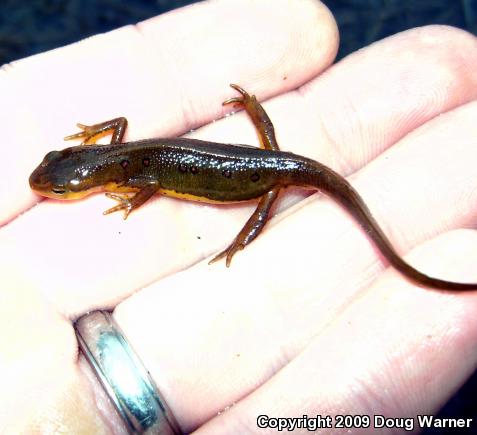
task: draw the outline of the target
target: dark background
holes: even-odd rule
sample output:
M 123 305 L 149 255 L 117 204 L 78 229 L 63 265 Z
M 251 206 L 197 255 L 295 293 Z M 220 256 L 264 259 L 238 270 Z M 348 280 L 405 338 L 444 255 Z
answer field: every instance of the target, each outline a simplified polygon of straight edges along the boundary
M 24 57 L 70 43 L 89 36 L 143 20 L 175 8 L 196 2 L 193 0 L 130 0 L 126 2 L 119 0 L 38 0 L 32 1 L 0 0 L 0 65 Z M 338 59 L 372 42 L 409 28 L 430 24 L 446 24 L 462 28 L 477 35 L 477 0 L 323 0 L 333 13 L 340 28 L 341 42 Z M 440 412 L 439 417 L 473 418 L 474 430 L 477 434 L 477 405 L 476 400 L 477 376 L 475 372 L 471 378 Z M 426 430 L 425 434 L 446 434 L 447 430 Z
M 0 64 L 64 45 L 89 36 L 143 20 L 175 8 L 197 2 L 193 0 L 106 0 L 36 0 L 30 1 L 0 0 Z M 447 24 L 466 29 L 477 35 L 477 0 L 322 0 L 331 10 L 338 21 L 341 37 L 341 46 L 338 57 L 340 58 L 374 41 L 403 30 L 428 24 Z

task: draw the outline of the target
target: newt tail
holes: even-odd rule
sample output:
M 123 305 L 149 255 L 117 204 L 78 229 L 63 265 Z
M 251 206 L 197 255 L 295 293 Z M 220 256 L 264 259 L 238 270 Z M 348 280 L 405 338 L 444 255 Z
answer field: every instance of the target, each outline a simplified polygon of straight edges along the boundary
M 416 269 L 409 264 L 398 254 L 390 241 L 374 218 L 370 211 L 359 194 L 347 180 L 329 168 L 317 162 L 311 160 L 307 162 L 309 166 L 306 171 L 297 174 L 297 178 L 306 173 L 306 176 L 295 180 L 297 184 L 313 187 L 327 194 L 343 206 L 360 225 L 364 231 L 372 240 L 386 260 L 398 271 L 408 279 L 420 285 L 437 289 L 444 290 L 466 291 L 477 290 L 477 283 L 461 283 L 444 280 L 432 277 L 425 274 Z

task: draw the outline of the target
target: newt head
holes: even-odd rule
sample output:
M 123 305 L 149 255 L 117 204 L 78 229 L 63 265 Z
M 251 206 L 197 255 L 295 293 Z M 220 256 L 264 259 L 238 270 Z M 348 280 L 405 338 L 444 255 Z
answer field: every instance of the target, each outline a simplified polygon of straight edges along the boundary
M 88 195 L 93 192 L 103 190 L 104 180 L 101 174 L 102 168 L 93 157 L 92 150 L 85 147 L 71 147 L 60 151 L 52 151 L 48 153 L 40 164 L 32 173 L 29 178 L 29 183 L 32 190 L 38 194 L 46 197 L 65 200 L 78 199 Z

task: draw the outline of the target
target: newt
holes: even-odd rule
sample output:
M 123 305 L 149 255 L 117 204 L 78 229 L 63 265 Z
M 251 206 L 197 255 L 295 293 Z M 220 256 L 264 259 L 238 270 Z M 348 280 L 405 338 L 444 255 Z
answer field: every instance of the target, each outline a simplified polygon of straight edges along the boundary
M 223 203 L 258 200 L 258 206 L 231 244 L 209 262 L 212 263 L 225 257 L 228 268 L 235 253 L 251 243 L 262 231 L 269 217 L 270 209 L 276 200 L 281 189 L 291 186 L 319 190 L 329 195 L 348 211 L 356 220 L 390 264 L 408 279 L 420 285 L 445 290 L 477 290 L 477 283 L 459 283 L 431 277 L 417 270 L 402 259 L 372 215 L 359 194 L 346 179 L 328 167 L 316 161 L 290 152 L 280 151 L 272 122 L 254 95 L 250 95 L 238 85 L 230 85 L 241 95 L 227 100 L 222 104 L 236 104 L 244 108 L 251 119 L 259 135 L 261 147 L 225 144 L 186 138 L 157 138 L 121 143 L 128 123 L 125 117 L 121 117 L 89 126 L 77 123 L 81 131 L 65 137 L 65 140 L 84 139 L 81 145 L 49 152 L 29 178 L 30 187 L 35 192 L 46 197 L 66 200 L 82 198 L 94 192 L 105 191 L 107 196 L 119 203 L 103 214 L 124 211 L 124 219 L 157 193 L 185 199 L 217 203 Z M 111 132 L 112 136 L 109 145 L 95 145 L 96 139 Z

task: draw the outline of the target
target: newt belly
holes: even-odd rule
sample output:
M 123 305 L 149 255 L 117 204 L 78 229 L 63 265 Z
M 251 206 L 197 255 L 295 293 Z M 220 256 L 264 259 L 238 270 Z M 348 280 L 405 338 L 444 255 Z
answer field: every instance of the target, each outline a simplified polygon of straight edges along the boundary
M 183 199 L 219 203 L 258 200 L 258 207 L 229 247 L 215 257 L 211 263 L 226 256 L 226 265 L 229 266 L 233 255 L 254 240 L 262 230 L 280 190 L 288 186 L 300 186 L 305 188 L 322 190 L 340 203 L 359 223 L 391 265 L 409 279 L 419 284 L 444 290 L 477 290 L 477 283 L 459 283 L 433 278 L 413 268 L 399 256 L 359 195 L 347 180 L 329 168 L 313 160 L 288 152 L 280 151 L 276 140 L 273 126 L 267 114 L 255 98 L 236 85 L 231 86 L 242 95 L 228 100 L 223 104 L 234 103 L 242 105 L 250 116 L 259 134 L 263 149 L 242 145 L 231 145 L 184 138 L 152 139 L 125 143 L 121 143 L 127 124 L 126 118 L 119 118 L 89 126 L 77 124 L 83 130 L 64 139 L 83 139 L 82 145 L 48 153 L 29 178 L 31 189 L 43 196 L 60 199 L 79 199 L 94 192 L 105 191 L 109 197 L 117 201 L 117 205 L 104 212 L 106 214 L 122 210 L 126 219 L 131 211 L 139 207 L 156 193 Z M 113 132 L 110 145 L 95 145 L 95 140 L 109 131 Z

